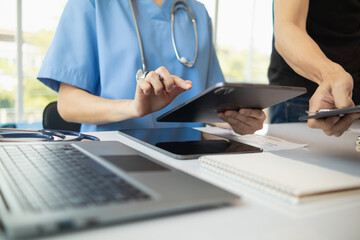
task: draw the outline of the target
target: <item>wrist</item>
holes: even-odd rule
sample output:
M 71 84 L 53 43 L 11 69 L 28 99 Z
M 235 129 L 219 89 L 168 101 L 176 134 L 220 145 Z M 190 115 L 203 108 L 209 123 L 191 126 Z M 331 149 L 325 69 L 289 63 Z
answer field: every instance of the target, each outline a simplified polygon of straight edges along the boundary
M 322 67 L 320 72 L 320 76 L 318 80 L 319 81 L 318 83 L 319 85 L 327 82 L 328 84 L 332 85 L 332 82 L 339 78 L 342 78 L 341 75 L 346 75 L 347 73 L 343 68 L 342 66 L 336 63 L 330 61 L 330 62 L 326 64 Z
M 347 72 L 339 64 L 333 63 L 330 68 L 332 69 L 325 71 L 323 71 L 321 83 L 320 81 L 319 85 L 321 86 L 332 93 L 337 90 L 342 89 L 343 91 L 352 92 L 353 88 L 353 84 L 354 84 L 352 76 Z
M 123 99 L 121 100 L 116 100 L 116 102 L 115 106 L 113 106 L 116 111 L 116 114 L 113 115 L 114 119 L 111 120 L 111 122 L 116 122 L 134 118 L 136 118 L 138 117 L 135 110 L 134 105 L 134 100 L 127 99 Z

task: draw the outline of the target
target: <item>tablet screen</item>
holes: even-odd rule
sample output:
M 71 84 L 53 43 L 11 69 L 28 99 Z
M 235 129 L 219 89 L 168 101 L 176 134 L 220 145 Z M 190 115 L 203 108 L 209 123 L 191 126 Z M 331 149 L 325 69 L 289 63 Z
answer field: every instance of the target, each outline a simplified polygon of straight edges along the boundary
M 237 153 L 261 152 L 262 149 L 242 143 L 233 141 L 196 130 L 192 128 L 157 128 L 153 129 L 141 129 L 119 130 L 119 133 L 123 135 L 166 154 L 179 159 L 190 159 L 197 158 L 202 155 L 214 154 Z

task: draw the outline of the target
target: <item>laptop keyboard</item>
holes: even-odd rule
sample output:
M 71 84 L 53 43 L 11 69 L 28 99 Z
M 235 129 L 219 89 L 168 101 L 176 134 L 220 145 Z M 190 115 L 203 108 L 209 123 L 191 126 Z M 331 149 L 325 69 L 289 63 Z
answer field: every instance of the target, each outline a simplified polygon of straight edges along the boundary
M 25 209 L 31 211 L 41 211 L 47 209 L 59 209 L 77 206 L 86 206 L 96 204 L 107 204 L 113 202 L 126 202 L 136 200 L 142 200 L 150 198 L 147 194 L 129 182 L 108 170 L 92 159 L 66 142 L 62 144 L 54 144 L 44 145 L 40 144 L 0 146 L 0 161 L 4 168 L 9 174 L 12 181 L 9 181 L 13 190 L 21 205 Z

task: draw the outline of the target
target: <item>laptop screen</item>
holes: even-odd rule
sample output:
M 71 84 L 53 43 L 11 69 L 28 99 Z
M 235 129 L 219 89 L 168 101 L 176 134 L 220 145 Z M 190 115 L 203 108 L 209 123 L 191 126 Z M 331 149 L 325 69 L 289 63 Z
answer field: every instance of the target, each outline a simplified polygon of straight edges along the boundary
M 148 146 L 178 159 L 187 159 L 196 158 L 202 155 L 213 154 L 236 153 L 261 152 L 262 149 L 242 143 L 233 141 L 196 130 L 192 128 L 156 128 L 152 129 L 139 129 L 119 130 L 119 133 L 123 135 Z

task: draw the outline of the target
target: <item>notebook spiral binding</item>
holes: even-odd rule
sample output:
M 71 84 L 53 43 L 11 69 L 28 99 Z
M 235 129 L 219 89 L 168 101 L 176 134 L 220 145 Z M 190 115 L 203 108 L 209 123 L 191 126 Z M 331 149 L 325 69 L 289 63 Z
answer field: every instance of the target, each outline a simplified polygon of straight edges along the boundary
M 205 158 L 201 158 L 201 167 L 236 181 L 237 182 L 266 193 L 274 196 L 282 200 L 295 204 L 299 202 L 299 198 L 295 197 L 296 190 L 292 188 L 285 185 L 280 185 L 273 182 L 265 178 L 259 177 L 244 171 L 240 171 L 219 163 L 209 160 Z

